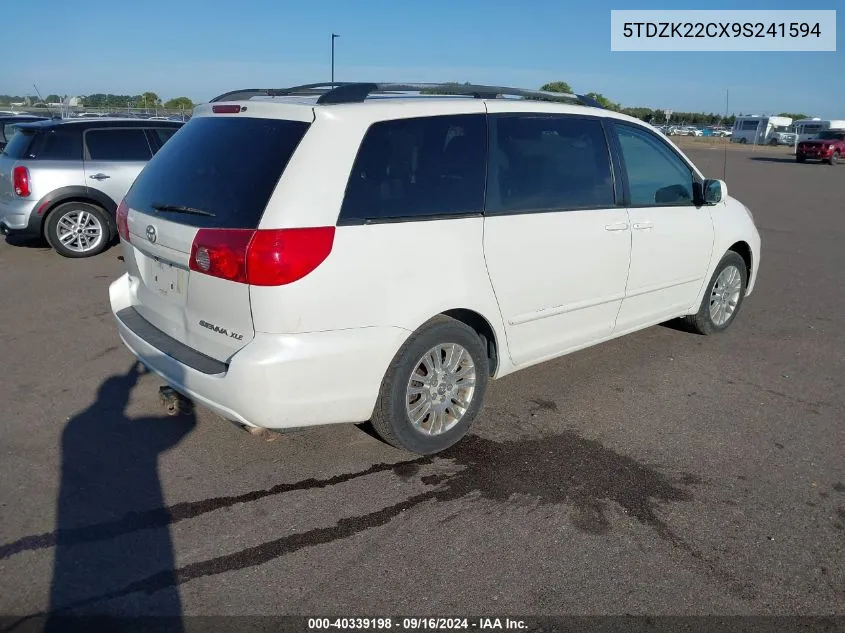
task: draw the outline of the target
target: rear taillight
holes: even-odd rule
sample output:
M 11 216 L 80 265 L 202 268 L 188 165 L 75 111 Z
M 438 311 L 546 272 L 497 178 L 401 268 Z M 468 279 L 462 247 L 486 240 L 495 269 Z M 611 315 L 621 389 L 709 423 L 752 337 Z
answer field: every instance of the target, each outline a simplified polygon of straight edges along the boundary
M 335 227 L 314 227 L 308 228 L 257 230 L 227 229 L 200 229 L 196 234 L 192 247 L 189 267 L 193 271 L 241 283 L 262 286 L 276 286 L 288 284 L 303 278 L 317 268 L 329 255 L 333 246 Z
M 31 188 L 30 175 L 28 169 L 22 166 L 16 166 L 13 170 L 13 183 L 15 194 L 20 197 L 28 197 L 31 193 Z
M 128 206 L 124 200 L 122 200 L 117 209 L 116 214 L 116 221 L 119 235 L 124 240 L 128 242 L 130 241 L 130 236 L 128 226 Z

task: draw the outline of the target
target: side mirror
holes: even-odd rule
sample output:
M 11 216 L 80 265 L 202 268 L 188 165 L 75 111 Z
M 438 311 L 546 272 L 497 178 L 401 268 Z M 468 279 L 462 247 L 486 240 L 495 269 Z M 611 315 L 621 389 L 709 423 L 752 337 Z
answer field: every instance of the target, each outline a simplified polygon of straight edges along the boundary
M 702 200 L 705 205 L 711 205 L 716 204 L 726 199 L 728 195 L 727 190 L 727 186 L 724 181 L 715 179 L 708 179 L 703 183 Z

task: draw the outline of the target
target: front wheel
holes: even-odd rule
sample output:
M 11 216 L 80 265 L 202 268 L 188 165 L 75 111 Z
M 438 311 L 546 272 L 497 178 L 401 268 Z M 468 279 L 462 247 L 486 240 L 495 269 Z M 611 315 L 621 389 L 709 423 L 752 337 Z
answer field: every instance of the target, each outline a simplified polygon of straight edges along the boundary
M 398 352 L 385 375 L 371 421 L 374 428 L 383 440 L 395 447 L 420 454 L 431 454 L 442 451 L 461 439 L 482 409 L 489 373 L 489 360 L 481 337 L 473 329 L 461 322 L 445 316 L 438 316 L 430 321 L 413 335 Z
M 797 156 L 796 157 L 796 162 L 800 163 L 804 163 L 806 159 L 804 156 L 799 155 Z
M 743 258 L 734 251 L 729 251 L 724 256 L 717 267 L 709 283 L 699 310 L 696 314 L 685 317 L 685 322 L 693 331 L 703 335 L 709 335 L 724 332 L 734 320 L 743 302 L 748 280 L 748 272 Z
M 828 162 L 831 165 L 835 165 L 839 162 L 840 154 L 838 150 L 834 151 L 833 155 L 831 157 Z
M 110 239 L 110 231 L 108 219 L 104 210 L 92 204 L 81 202 L 71 202 L 60 205 L 50 212 L 46 221 L 45 235 L 51 247 L 60 255 L 70 258 L 80 258 L 94 256 L 106 249 Z

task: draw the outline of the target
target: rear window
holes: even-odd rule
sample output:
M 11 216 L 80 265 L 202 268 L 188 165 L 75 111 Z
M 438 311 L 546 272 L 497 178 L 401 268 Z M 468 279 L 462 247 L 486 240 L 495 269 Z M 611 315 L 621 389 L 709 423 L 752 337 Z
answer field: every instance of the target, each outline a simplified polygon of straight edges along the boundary
M 24 158 L 25 154 L 35 135 L 32 131 L 25 131 L 18 130 L 19 133 L 15 134 L 10 137 L 8 131 L 6 134 L 9 141 L 4 149 L 3 154 L 15 159 L 20 159 Z
M 256 228 L 268 201 L 291 157 L 308 128 L 309 123 L 285 120 L 226 117 L 199 117 L 191 120 L 159 150 L 137 178 L 126 198 L 129 207 L 140 212 L 157 215 L 152 205 L 183 206 L 211 213 L 214 217 L 175 212 L 161 216 L 191 226 L 214 228 Z
M 41 160 L 68 160 L 81 161 L 83 157 L 81 129 L 75 126 L 58 126 L 58 127 L 41 131 L 37 136 L 34 143 L 30 145 L 24 158 L 35 158 Z

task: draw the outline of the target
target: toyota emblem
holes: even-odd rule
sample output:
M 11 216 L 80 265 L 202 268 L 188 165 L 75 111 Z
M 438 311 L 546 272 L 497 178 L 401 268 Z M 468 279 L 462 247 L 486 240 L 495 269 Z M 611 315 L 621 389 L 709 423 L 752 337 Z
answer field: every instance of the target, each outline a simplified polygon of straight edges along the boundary
M 151 243 L 155 243 L 157 239 L 157 235 L 156 228 L 152 225 L 148 225 L 146 228 L 146 237 Z

